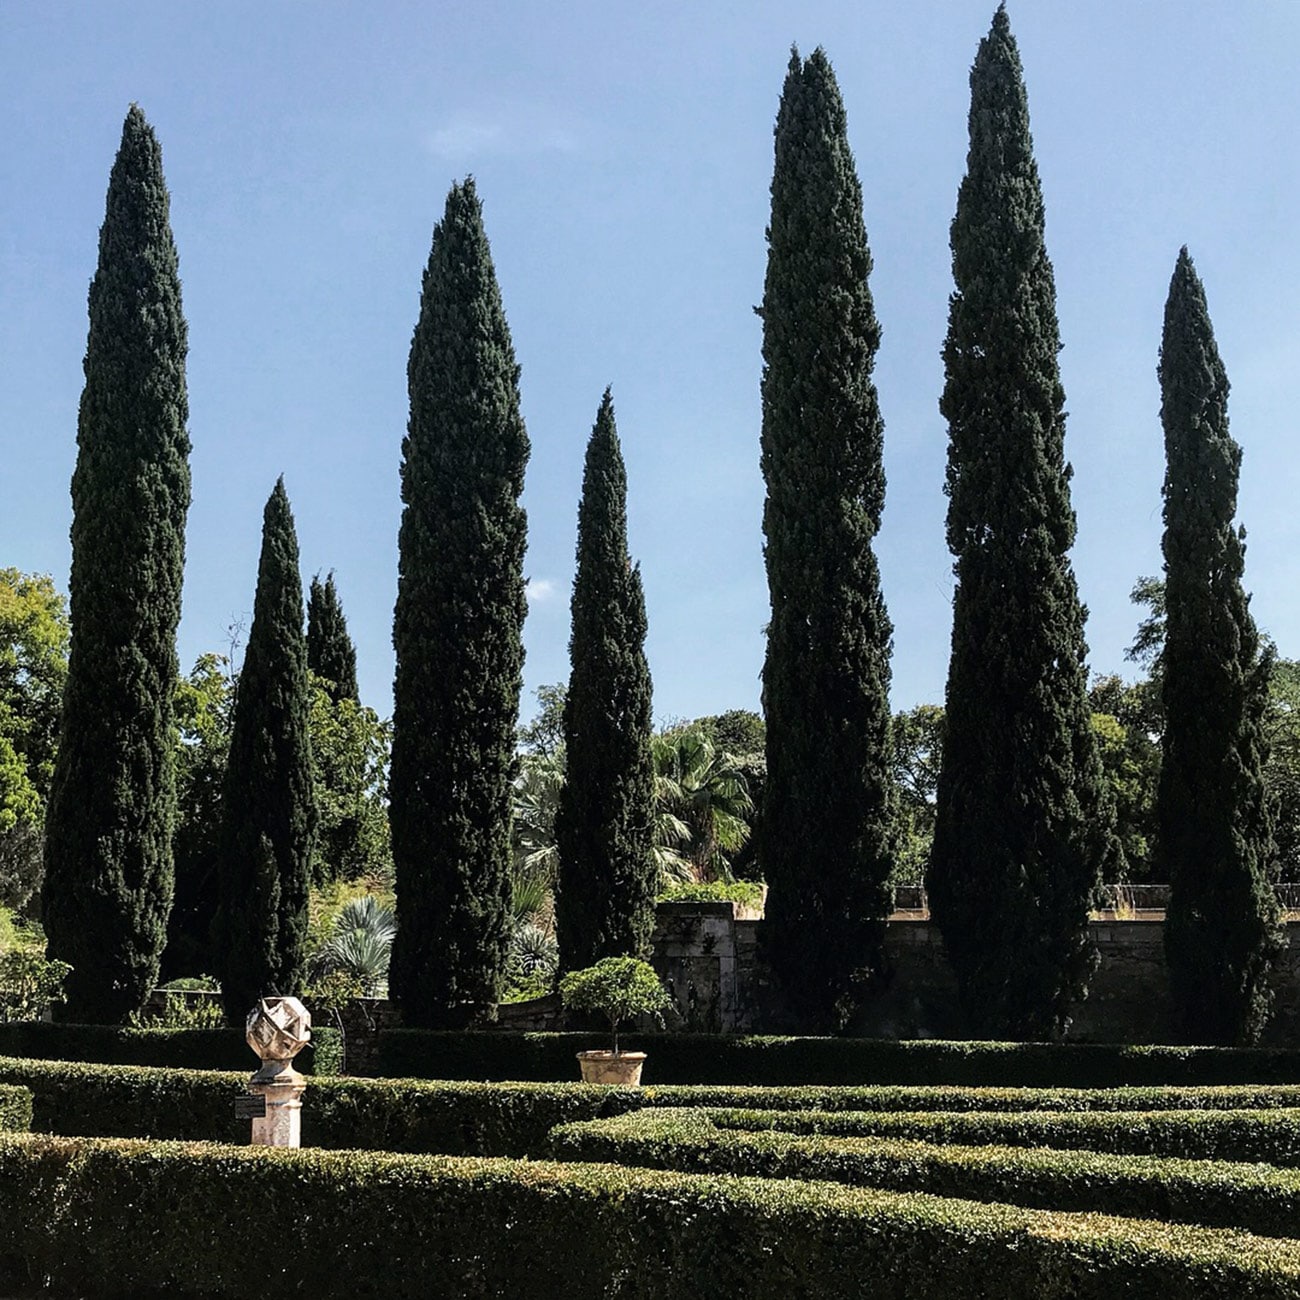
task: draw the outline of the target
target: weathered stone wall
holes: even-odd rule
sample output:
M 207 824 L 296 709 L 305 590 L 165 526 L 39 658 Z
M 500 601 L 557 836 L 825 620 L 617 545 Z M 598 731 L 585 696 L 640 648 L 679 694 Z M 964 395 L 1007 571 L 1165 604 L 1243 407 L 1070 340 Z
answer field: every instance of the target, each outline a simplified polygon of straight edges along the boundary
M 653 964 L 672 992 L 679 1014 L 667 1025 L 670 1029 L 703 1032 L 799 1032 L 800 1028 L 783 1011 L 776 993 L 766 982 L 757 954 L 759 921 L 731 902 L 660 904 L 655 928 Z M 1087 998 L 1077 1009 L 1068 1037 L 1081 1041 L 1145 1043 L 1171 1042 L 1168 981 L 1163 952 L 1163 920 L 1154 910 L 1141 919 L 1097 918 L 1089 927 L 1101 960 Z M 918 910 L 892 918 L 885 939 L 886 971 L 876 992 L 849 1030 L 857 1036 L 890 1038 L 945 1038 L 962 1036 L 955 981 L 946 961 L 938 929 Z M 1276 1008 L 1263 1042 L 1267 1045 L 1300 1047 L 1300 921 L 1288 923 L 1288 953 L 1278 974 Z M 396 1009 L 386 1002 L 367 1002 L 344 1011 L 349 1072 L 364 1073 L 369 1069 L 378 1031 L 397 1022 Z M 504 1030 L 549 1030 L 566 1028 L 564 1013 L 556 995 L 501 1007 L 496 1025 Z M 321 1014 L 317 1023 L 335 1023 L 332 1016 Z

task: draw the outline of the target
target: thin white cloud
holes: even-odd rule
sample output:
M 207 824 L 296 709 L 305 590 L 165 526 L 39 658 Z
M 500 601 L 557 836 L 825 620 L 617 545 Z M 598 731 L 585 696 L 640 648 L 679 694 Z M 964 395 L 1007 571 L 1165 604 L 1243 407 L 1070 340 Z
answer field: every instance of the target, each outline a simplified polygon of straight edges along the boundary
M 529 155 L 541 153 L 576 153 L 580 146 L 580 135 L 571 125 L 549 118 L 545 110 L 532 106 L 499 106 L 489 110 L 456 112 L 429 134 L 429 149 L 436 157 L 460 163 L 491 155 Z
M 529 579 L 526 584 L 526 596 L 529 603 L 534 604 L 543 603 L 552 599 L 555 594 L 555 583 L 549 579 Z

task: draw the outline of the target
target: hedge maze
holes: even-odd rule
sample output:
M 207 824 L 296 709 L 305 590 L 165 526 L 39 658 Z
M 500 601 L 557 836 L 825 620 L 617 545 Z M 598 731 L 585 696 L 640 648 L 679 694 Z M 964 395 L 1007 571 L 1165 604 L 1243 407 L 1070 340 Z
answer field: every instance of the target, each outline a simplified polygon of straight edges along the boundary
M 251 1149 L 230 1108 L 246 1077 L 240 1073 L 0 1058 L 0 1131 L 0 1152 L 0 1285 L 50 1287 L 53 1295 L 245 1296 L 270 1281 L 286 1294 L 315 1296 L 524 1295 L 675 1297 L 699 1296 L 1046 1297 L 1300 1297 L 1300 1085 L 1160 1083 L 1083 1088 L 965 1084 L 828 1086 L 666 1085 L 623 1090 L 554 1082 L 510 1083 L 317 1077 L 307 1092 L 303 1151 Z M 250 1232 L 250 1225 L 279 1223 L 295 1232 Z

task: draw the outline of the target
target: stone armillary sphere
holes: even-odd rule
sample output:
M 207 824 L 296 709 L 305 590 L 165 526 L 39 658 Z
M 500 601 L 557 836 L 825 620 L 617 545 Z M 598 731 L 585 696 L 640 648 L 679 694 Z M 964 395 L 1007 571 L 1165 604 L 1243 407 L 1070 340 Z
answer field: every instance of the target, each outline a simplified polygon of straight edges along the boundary
M 288 1069 L 292 1060 L 310 1041 L 311 1015 L 301 1002 L 295 997 L 272 997 L 262 999 L 249 1014 L 246 1023 L 246 1041 L 263 1062 L 259 1073 L 265 1077 Z

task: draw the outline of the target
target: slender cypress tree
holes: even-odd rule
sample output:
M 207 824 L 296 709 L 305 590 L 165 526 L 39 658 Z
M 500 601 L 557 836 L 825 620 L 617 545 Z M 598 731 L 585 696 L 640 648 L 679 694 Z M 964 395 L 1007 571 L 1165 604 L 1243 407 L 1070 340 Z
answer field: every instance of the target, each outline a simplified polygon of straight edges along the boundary
M 1271 816 L 1262 773 L 1267 755 L 1262 729 L 1272 658 L 1263 654 L 1242 582 L 1245 532 L 1234 527 L 1241 448 L 1230 436 L 1227 415 L 1228 379 L 1216 346 L 1202 285 L 1185 246 L 1178 257 L 1166 303 L 1159 373 L 1167 467 L 1163 490 L 1166 627 L 1161 688 L 1165 719 L 1158 811 L 1157 860 L 1171 886 L 1164 941 L 1181 1041 L 1242 1045 L 1256 1041 L 1270 1009 L 1269 970 L 1284 946 L 1279 905 L 1271 882 L 1273 851 Z
M 173 699 L 178 673 L 174 638 L 180 614 L 186 516 L 190 498 L 185 370 L 187 335 L 159 144 L 139 108 L 130 107 L 109 184 L 97 269 L 89 291 L 89 328 L 74 477 L 70 611 L 73 631 L 59 751 L 48 805 L 43 913 L 50 956 L 73 964 L 67 988 L 68 1014 L 77 1021 L 118 1022 L 142 1004 L 157 974 L 173 892 L 172 837 L 175 817 Z
M 891 900 L 893 796 L 889 770 L 889 684 L 892 629 L 882 596 L 873 545 L 884 503 L 883 430 L 872 373 L 880 333 L 868 284 L 871 262 L 863 220 L 861 191 L 848 142 L 844 108 L 830 63 L 821 48 L 804 61 L 793 51 L 777 116 L 768 261 L 763 301 L 762 466 L 767 488 L 763 522 L 772 611 L 763 673 L 767 768 L 761 853 L 770 891 L 763 936 L 765 956 L 806 1023 L 830 1028 L 848 1018 L 863 973 L 875 967 Z
M 322 585 L 317 575 L 311 580 L 307 611 L 307 664 L 310 671 L 325 682 L 331 699 L 336 703 L 344 699 L 359 703 L 356 673 L 356 651 L 349 632 L 331 571 Z
M 392 951 L 390 986 L 409 1026 L 456 1026 L 498 997 L 507 944 L 510 895 L 510 791 L 523 656 L 521 634 L 526 608 L 522 567 L 527 522 L 519 502 L 529 447 L 519 405 L 517 368 L 473 180 L 453 186 L 434 234 L 408 366 L 410 416 L 403 451 L 398 593 L 393 627 L 396 655 L 390 809 L 399 927 Z
M 217 921 L 217 949 L 226 1015 L 239 1024 L 260 996 L 299 994 L 303 981 L 309 883 L 315 825 L 303 608 L 297 543 L 289 501 L 280 478 L 266 504 L 253 620 L 238 684 L 228 763 L 223 791 L 219 857 L 221 898 Z
M 587 449 L 578 519 L 577 566 L 572 595 L 571 673 L 563 715 L 567 771 L 555 824 L 560 870 L 556 898 L 556 927 L 562 967 L 580 969 L 608 956 L 647 956 L 655 920 L 656 868 L 652 853 L 654 775 L 651 751 L 652 687 L 644 650 L 647 623 L 639 569 L 630 560 L 627 543 L 626 481 L 610 391 L 606 389 Z
M 1043 1039 L 1063 1032 L 1073 1003 L 1084 994 L 1094 958 L 1087 937 L 1088 912 L 1102 871 L 1118 852 L 1088 709 L 1082 609 L 1067 553 L 1076 535 L 1064 453 L 1064 397 L 1056 358 L 1060 348 L 1053 275 L 1044 242 L 1044 213 L 1019 56 L 1004 8 L 999 8 L 971 71 L 970 146 L 951 234 L 955 286 L 944 352 L 946 383 L 940 407 L 949 424 L 947 536 L 957 582 L 936 827 L 927 882 L 932 915 L 939 926 L 969 1021 L 978 1033 Z

